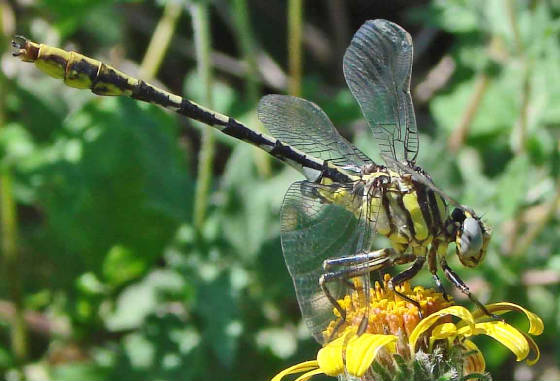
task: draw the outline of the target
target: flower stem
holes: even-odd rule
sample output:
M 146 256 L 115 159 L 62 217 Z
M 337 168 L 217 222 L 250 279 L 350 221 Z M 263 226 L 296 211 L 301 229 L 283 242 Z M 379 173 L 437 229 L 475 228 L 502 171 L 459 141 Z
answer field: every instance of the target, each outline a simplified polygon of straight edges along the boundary
M 290 79 L 289 86 L 289 94 L 296 96 L 301 96 L 302 64 L 302 25 L 303 13 L 302 0 L 289 0 L 288 7 L 288 44 L 289 66 Z
M 148 47 L 141 64 L 140 69 L 140 75 L 143 79 L 148 80 L 152 79 L 157 73 L 161 63 L 165 55 L 175 30 L 177 22 L 182 10 L 182 3 L 175 1 L 167 1 L 163 14 L 159 21 L 153 34 Z
M 455 128 L 448 141 L 448 147 L 453 152 L 457 152 L 463 145 L 469 132 L 470 126 L 475 117 L 482 100 L 487 91 L 490 80 L 487 74 L 481 73 L 477 75 L 475 82 L 474 90 L 468 102 L 466 109 L 463 114 L 458 125 Z
M 12 187 L 12 177 L 10 169 L 4 168 L 0 175 L 0 195 L 2 250 L 4 261 L 5 277 L 10 287 L 10 298 L 12 299 L 15 309 L 11 329 L 11 348 L 17 363 L 21 365 L 27 357 L 27 328 L 25 324 L 23 313 L 23 299 L 21 287 L 20 266 L 19 267 L 20 256 L 17 244 L 17 214 Z M 3 124 L 3 120 L 0 120 L 0 124 Z
M 243 58 L 247 66 L 247 69 L 245 77 L 246 81 L 247 96 L 250 101 L 256 101 L 259 96 L 260 91 L 258 83 L 258 70 L 256 60 L 256 51 L 254 37 L 251 29 L 248 6 L 246 0 L 233 0 L 234 19 L 240 47 L 242 52 Z
M 211 60 L 210 55 L 210 41 L 211 41 L 208 3 L 204 1 L 191 2 L 190 9 L 194 31 L 195 43 L 195 47 L 197 58 L 198 73 L 202 80 L 203 84 L 203 97 L 202 101 L 204 105 L 212 109 L 213 105 L 212 86 L 213 81 Z M 199 155 L 198 171 L 195 194 L 194 213 L 194 226 L 199 232 L 205 219 L 211 179 L 215 147 L 213 130 L 209 128 L 203 128 L 201 147 Z
M 247 99 L 250 104 L 256 107 L 261 90 L 258 81 L 259 75 L 256 58 L 257 51 L 255 45 L 255 41 L 250 22 L 247 0 L 233 0 L 234 20 L 240 47 L 242 52 L 243 58 L 247 66 L 247 69 L 245 77 L 246 83 Z M 254 148 L 256 164 L 257 168 L 261 176 L 268 176 L 271 172 L 269 156 L 260 149 Z M 256 113 L 251 111 L 252 119 L 250 125 L 254 125 L 260 132 L 264 132 L 263 128 L 256 118 Z
M 24 377 L 21 367 L 28 355 L 28 341 L 27 328 L 24 318 L 23 309 L 22 280 L 20 268 L 20 254 L 17 243 L 18 239 L 18 224 L 16 204 L 13 193 L 11 168 L 5 163 L 1 163 L 0 174 L 0 213 L 1 245 L 3 260 L 4 276 L 9 286 L 9 294 L 15 309 L 10 329 L 11 339 L 11 350 L 15 358 L 16 364 L 19 368 L 20 377 Z M 0 6 L 0 57 L 7 43 L 4 32 L 3 17 L 5 12 L 10 12 L 8 5 L 2 2 Z M 4 115 L 6 91 L 0 91 L 0 128 L 4 127 L 5 119 Z M 0 89 L 6 89 L 10 84 L 0 69 Z

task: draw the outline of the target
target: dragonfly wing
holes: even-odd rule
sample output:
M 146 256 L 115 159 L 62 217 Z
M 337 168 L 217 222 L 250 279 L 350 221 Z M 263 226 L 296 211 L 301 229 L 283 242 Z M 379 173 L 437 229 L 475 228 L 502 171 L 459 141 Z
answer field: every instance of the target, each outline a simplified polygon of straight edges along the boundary
M 312 102 L 292 96 L 276 95 L 267 95 L 260 100 L 258 107 L 258 116 L 260 120 L 275 138 L 305 153 L 317 158 L 329 161 L 339 166 L 351 165 L 359 167 L 373 163 L 369 158 L 352 144 L 340 135 L 322 109 Z
M 412 67 L 412 56 L 413 50 L 411 36 L 399 26 L 386 20 L 369 20 L 355 34 L 344 56 L 343 66 L 345 78 L 352 93 L 359 104 L 364 115 L 379 142 L 382 156 L 391 158 L 398 161 L 409 161 L 414 162 L 418 154 L 419 144 L 415 116 L 410 91 L 410 82 Z
M 325 259 L 362 253 L 371 249 L 373 234 L 374 213 L 368 213 L 368 218 L 358 211 L 358 218 L 351 207 L 344 207 L 326 202 L 324 196 L 329 197 L 338 190 L 334 187 L 305 181 L 301 181 L 292 184 L 286 194 L 281 213 L 281 235 L 284 257 L 295 287 L 297 297 L 304 321 L 316 339 L 322 344 L 325 339 L 322 333 L 328 325 L 334 319 L 333 306 L 320 288 L 319 279 L 324 272 L 322 265 Z M 329 282 L 328 287 L 331 295 L 338 299 L 349 293 L 348 285 L 343 282 Z

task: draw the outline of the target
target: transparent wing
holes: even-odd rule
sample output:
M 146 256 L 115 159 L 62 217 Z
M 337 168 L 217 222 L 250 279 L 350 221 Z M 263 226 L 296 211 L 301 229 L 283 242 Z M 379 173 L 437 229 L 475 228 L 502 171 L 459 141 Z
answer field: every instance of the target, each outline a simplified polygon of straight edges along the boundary
M 392 158 L 398 161 L 409 161 L 414 162 L 418 154 L 419 144 L 415 116 L 410 91 L 410 80 L 412 68 L 412 56 L 413 50 L 411 37 L 406 31 L 397 25 L 385 20 L 369 20 L 357 31 L 345 53 L 343 65 L 344 73 L 348 86 L 359 104 L 364 115 L 379 142 L 382 156 Z
M 322 185 L 305 181 L 301 181 L 292 184 L 286 194 L 281 213 L 281 235 L 284 257 L 294 284 L 299 305 L 305 322 L 317 341 L 323 344 L 324 338 L 322 333 L 334 317 L 333 307 L 319 286 L 319 279 L 324 271 L 322 266 L 325 259 L 362 253 L 371 249 L 376 212 L 366 213 L 353 207 L 351 199 L 343 206 L 325 202 L 325 198 L 330 198 L 337 192 L 346 192 L 340 186 L 336 187 Z M 331 293 L 337 299 L 348 293 L 348 286 L 343 282 L 330 282 L 328 286 Z
M 320 159 L 329 161 L 339 166 L 352 165 L 359 167 L 373 163 L 368 157 L 340 135 L 324 112 L 315 104 L 306 100 L 292 96 L 274 95 L 267 95 L 260 100 L 258 107 L 258 116 L 260 120 L 271 133 L 275 137 L 284 143 L 288 144 L 307 154 Z

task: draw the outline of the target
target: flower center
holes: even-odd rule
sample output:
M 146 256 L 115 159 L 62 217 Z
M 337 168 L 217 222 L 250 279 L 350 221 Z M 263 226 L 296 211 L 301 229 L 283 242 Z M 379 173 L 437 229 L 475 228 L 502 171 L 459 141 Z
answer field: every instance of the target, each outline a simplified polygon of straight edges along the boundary
M 338 301 L 339 305 L 346 311 L 346 318 L 343 322 L 338 311 L 333 309 L 335 317 L 330 323 L 323 333 L 326 340 L 337 338 L 349 327 L 358 327 L 364 318 L 368 316 L 368 323 L 364 333 L 392 335 L 406 334 L 408 337 L 420 320 L 417 306 L 406 300 L 389 288 L 388 283 L 391 278 L 390 274 L 385 274 L 382 284 L 376 281 L 374 287 L 370 288 L 369 297 L 369 302 L 366 306 L 365 295 L 360 278 L 354 278 L 355 290 Z M 396 290 L 419 304 L 423 316 L 427 316 L 442 309 L 454 304 L 452 298 L 447 302 L 442 294 L 430 288 L 426 289 L 421 286 L 416 286 L 413 290 L 407 281 L 395 288 Z

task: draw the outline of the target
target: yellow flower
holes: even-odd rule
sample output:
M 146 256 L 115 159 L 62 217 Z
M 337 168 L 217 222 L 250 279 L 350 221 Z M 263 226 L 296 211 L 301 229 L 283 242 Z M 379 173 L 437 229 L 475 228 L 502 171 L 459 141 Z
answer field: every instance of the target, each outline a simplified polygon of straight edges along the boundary
M 479 311 L 472 313 L 462 306 L 453 305 L 453 301 L 446 301 L 441 293 L 420 287 L 411 288 L 407 281 L 396 289 L 419 303 L 424 319 L 420 319 L 416 306 L 404 300 L 388 288 L 389 275 L 385 275 L 383 286 L 376 282 L 375 286 L 370 291 L 369 303 L 366 308 L 364 293 L 355 291 L 338 301 L 346 313 L 346 319 L 342 322 L 338 312 L 333 309 L 334 318 L 324 332 L 324 337 L 331 340 L 317 353 L 317 360 L 305 362 L 286 369 L 274 377 L 272 381 L 278 381 L 290 374 L 301 374 L 295 381 L 304 381 L 320 373 L 332 376 L 347 375 L 360 378 L 369 373 L 375 361 L 390 369 L 394 367 L 393 355 L 398 353 L 403 359 L 414 360 L 419 353 L 448 353 L 453 350 L 459 350 L 461 354 L 463 375 L 485 372 L 485 359 L 470 337 L 482 334 L 490 336 L 508 348 L 516 355 L 517 361 L 526 360 L 532 350 L 534 356 L 526 362 L 532 366 L 539 358 L 540 354 L 537 345 L 529 335 L 540 335 L 544 328 L 542 320 L 535 314 L 516 304 L 503 302 L 487 305 L 486 308 L 492 313 L 500 315 L 510 311 L 522 312 L 529 319 L 529 330 L 527 335 L 505 322 L 492 320 Z M 358 327 L 365 314 L 368 309 L 368 324 L 363 334 L 357 335 Z M 459 321 L 453 323 L 453 317 Z
M 538 361 L 540 354 L 538 347 L 531 337 L 503 321 L 489 320 L 488 316 L 479 311 L 472 314 L 465 308 L 461 306 L 453 306 L 443 309 L 423 319 L 409 336 L 409 344 L 411 352 L 415 352 L 421 336 L 429 334 L 428 352 L 432 350 L 435 343 L 442 340 L 446 340 L 449 346 L 456 345 L 462 345 L 471 351 L 476 351 L 478 357 L 474 360 L 477 364 L 464 364 L 470 372 L 484 372 L 484 360 L 477 347 L 468 337 L 484 334 L 493 338 L 512 351 L 516 356 L 516 361 L 521 361 L 527 358 L 532 350 L 534 354 L 534 358 L 526 360 L 529 365 L 533 365 Z M 501 302 L 485 306 L 489 312 L 496 314 L 502 314 L 509 311 L 516 311 L 524 313 L 529 321 L 529 335 L 540 335 L 544 329 L 543 321 L 535 314 L 518 305 L 511 303 Z M 437 323 L 441 318 L 452 314 L 460 319 L 459 323 Z

